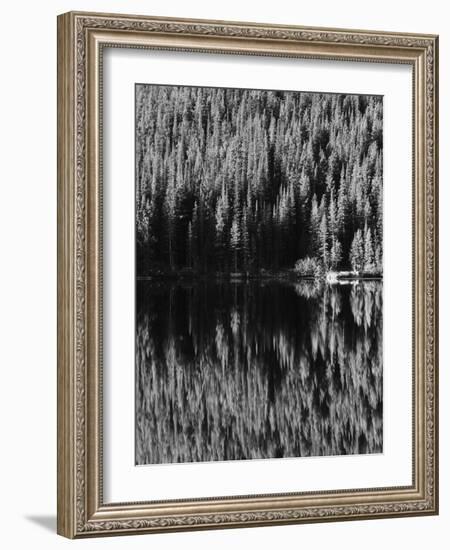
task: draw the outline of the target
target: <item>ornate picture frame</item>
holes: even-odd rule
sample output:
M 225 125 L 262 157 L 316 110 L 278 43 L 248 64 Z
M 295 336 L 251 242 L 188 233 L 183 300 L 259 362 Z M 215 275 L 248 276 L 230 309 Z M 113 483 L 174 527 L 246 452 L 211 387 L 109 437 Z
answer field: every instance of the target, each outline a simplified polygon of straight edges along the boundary
M 246 23 L 71 12 L 58 16 L 58 533 L 69 538 L 157 532 L 426 515 L 438 514 L 438 134 L 438 37 L 433 35 L 346 30 Z M 105 502 L 103 467 L 104 456 L 103 365 L 103 230 L 103 117 L 102 113 L 103 55 L 106 48 L 130 48 L 154 51 L 196 52 L 206 56 L 211 53 L 348 62 L 402 64 L 412 68 L 412 179 L 410 200 L 412 204 L 412 338 L 410 360 L 412 364 L 412 483 L 408 485 L 298 491 L 198 498 L 154 499 L 150 493 L 145 501 Z

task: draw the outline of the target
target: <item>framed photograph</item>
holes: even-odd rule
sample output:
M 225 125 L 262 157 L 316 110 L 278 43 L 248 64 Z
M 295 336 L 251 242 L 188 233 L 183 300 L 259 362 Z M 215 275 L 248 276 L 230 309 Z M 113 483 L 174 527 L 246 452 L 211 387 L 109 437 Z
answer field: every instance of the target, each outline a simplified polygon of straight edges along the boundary
M 58 533 L 71 538 L 94 536 L 437 514 L 438 509 L 437 200 L 438 37 L 427 35 L 71 12 L 58 17 Z

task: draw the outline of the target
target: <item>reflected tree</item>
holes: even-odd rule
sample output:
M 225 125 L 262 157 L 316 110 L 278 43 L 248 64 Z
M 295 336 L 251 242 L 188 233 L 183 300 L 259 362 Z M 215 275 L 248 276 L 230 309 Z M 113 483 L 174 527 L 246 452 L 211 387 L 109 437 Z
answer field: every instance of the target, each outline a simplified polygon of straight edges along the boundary
M 143 464 L 243 459 L 318 456 L 382 452 L 383 439 L 382 311 L 382 285 L 378 282 L 366 282 L 354 285 L 330 286 L 303 281 L 299 284 L 229 283 L 174 284 L 139 283 L 139 292 L 136 340 L 136 463 Z

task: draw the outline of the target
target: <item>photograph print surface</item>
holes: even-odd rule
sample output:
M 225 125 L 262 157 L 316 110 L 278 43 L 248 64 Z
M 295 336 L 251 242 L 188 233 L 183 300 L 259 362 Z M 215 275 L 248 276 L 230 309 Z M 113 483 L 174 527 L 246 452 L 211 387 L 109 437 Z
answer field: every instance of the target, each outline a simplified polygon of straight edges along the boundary
M 381 96 L 143 84 L 135 85 L 136 205 L 135 461 L 136 465 L 379 453 L 383 451 L 382 265 L 383 261 L 383 100 Z

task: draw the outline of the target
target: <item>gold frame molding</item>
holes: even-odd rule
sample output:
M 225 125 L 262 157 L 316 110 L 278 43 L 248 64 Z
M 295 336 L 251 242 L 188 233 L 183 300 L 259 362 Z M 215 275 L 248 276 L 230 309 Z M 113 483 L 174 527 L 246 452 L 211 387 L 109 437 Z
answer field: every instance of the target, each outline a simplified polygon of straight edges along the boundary
M 58 16 L 58 514 L 57 529 L 59 534 L 72 538 L 93 536 L 173 531 L 438 514 L 438 313 L 438 36 L 430 35 L 350 30 L 122 15 L 71 12 Z M 410 64 L 413 69 L 413 252 L 413 420 L 413 469 L 411 486 L 240 497 L 152 502 L 105 504 L 102 498 L 102 238 L 101 191 L 102 187 L 101 124 L 102 50 L 105 46 L 345 60 Z

